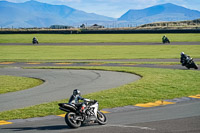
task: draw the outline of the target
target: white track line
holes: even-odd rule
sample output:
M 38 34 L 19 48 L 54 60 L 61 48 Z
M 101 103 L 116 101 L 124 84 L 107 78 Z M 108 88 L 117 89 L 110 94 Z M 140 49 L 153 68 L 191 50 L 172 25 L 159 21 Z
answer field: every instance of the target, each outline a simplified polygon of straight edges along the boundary
M 157 130 L 154 128 L 144 127 L 138 126 L 134 126 L 120 125 L 104 125 L 106 126 L 115 127 L 128 128 L 136 128 L 144 130 Z

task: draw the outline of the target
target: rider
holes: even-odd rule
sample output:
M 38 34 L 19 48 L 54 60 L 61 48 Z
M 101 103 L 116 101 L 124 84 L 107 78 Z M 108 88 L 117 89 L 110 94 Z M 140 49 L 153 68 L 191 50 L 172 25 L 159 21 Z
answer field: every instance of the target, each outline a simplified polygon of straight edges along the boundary
M 162 38 L 162 42 L 165 43 L 170 43 L 170 42 L 166 35 L 165 34 Z
M 73 104 L 74 105 L 80 109 L 80 112 L 84 111 L 84 109 L 85 105 L 83 103 L 79 103 L 79 100 L 84 100 L 83 96 L 82 98 L 81 95 L 80 90 L 76 89 L 74 91 L 73 89 L 73 94 L 70 98 L 69 100 L 69 104 Z
M 36 37 L 33 37 L 33 40 L 31 41 L 36 42 L 38 43 L 38 41 Z
M 181 52 L 181 57 L 180 61 L 182 64 L 182 66 L 186 65 L 188 61 L 189 57 L 183 52 Z
M 162 38 L 163 42 L 166 38 L 166 35 L 165 34 Z

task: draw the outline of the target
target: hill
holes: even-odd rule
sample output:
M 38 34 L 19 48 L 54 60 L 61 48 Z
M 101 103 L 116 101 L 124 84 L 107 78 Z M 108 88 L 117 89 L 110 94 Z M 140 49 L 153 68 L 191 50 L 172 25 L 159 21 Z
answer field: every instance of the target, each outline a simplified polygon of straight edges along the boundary
M 137 27 L 138 29 L 142 29 L 140 28 L 145 29 L 200 29 L 200 19 L 197 19 L 193 20 L 182 21 L 166 22 L 156 22 L 142 25 Z
M 98 15 L 93 13 L 89 13 L 66 6 L 62 5 L 54 5 L 43 3 L 38 2 L 33 0 L 30 1 L 22 3 L 13 3 L 5 1 L 0 1 L 0 26 L 3 27 L 12 27 L 16 28 L 23 27 L 48 27 L 51 25 L 66 25 L 77 26 L 83 23 L 92 24 L 96 23 L 97 22 L 112 21 L 115 19 L 109 17 Z
M 132 10 L 132 9 L 127 12 L 118 19 L 118 21 L 122 21 L 131 22 L 138 24 L 145 24 L 154 22 L 171 21 L 179 21 L 188 20 L 192 20 L 200 18 L 200 12 L 195 10 L 191 10 L 180 6 L 169 3 L 165 4 L 164 4 L 151 7 L 145 9 L 137 10 Z

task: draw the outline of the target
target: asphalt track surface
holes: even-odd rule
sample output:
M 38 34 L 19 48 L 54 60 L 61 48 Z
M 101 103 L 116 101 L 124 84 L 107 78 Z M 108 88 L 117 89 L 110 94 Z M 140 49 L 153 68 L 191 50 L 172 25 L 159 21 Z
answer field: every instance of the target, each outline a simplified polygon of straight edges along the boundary
M 44 80 L 44 84 L 33 88 L 15 92 L 3 94 L 0 95 L 0 111 L 4 111 L 14 109 L 21 108 L 42 103 L 65 99 L 70 97 L 74 89 L 79 89 L 82 94 L 86 94 L 103 90 L 117 87 L 140 79 L 139 76 L 127 73 L 117 72 L 106 71 L 88 70 L 61 70 L 49 69 L 45 70 L 39 69 L 32 69 L 10 68 L 0 68 L 0 75 L 9 75 L 27 77 L 32 77 Z
M 36 46 L 39 45 L 73 45 L 71 46 L 75 45 L 73 46 L 80 45 L 200 45 L 200 42 L 173 42 L 169 44 L 167 43 L 168 44 L 157 43 L 153 43 L 137 42 L 125 42 L 121 43 L 117 42 L 105 43 L 86 43 L 82 42 L 84 43 L 42 43 L 36 44 Z M 32 45 L 34 44 L 28 43 L 0 43 L 0 45 Z
M 14 124 L 8 125 L 4 125 L 0 126 L 0 132 L 4 133 L 15 132 L 23 133 L 30 132 L 48 132 L 53 133 L 57 132 L 62 133 L 68 132 L 81 133 L 101 132 L 110 133 L 114 132 L 117 133 L 149 133 L 200 133 L 200 101 L 197 99 L 193 99 L 182 102 L 172 105 L 162 106 L 150 108 L 141 108 L 134 110 L 125 110 L 113 113 L 107 114 L 108 120 L 108 124 L 104 126 L 100 126 L 95 124 L 87 125 L 77 129 L 70 129 L 65 123 L 63 118 L 55 116 L 50 116 L 42 118 L 37 118 L 22 120 L 15 120 Z M 179 65 L 159 65 L 145 64 L 143 65 L 137 65 L 136 67 L 147 67 L 160 68 L 181 69 L 187 69 Z M 22 66 L 24 64 L 18 64 L 18 66 Z M 4 70 L 10 68 L 3 68 Z M 31 75 L 33 76 L 34 71 Z M 35 78 L 40 78 L 39 76 Z M 108 66 L 111 64 L 107 64 Z M 113 66 L 116 64 L 112 64 Z M 135 67 L 135 65 L 131 66 Z M 129 66 L 131 65 L 126 65 Z M 65 95 L 66 97 L 66 92 Z

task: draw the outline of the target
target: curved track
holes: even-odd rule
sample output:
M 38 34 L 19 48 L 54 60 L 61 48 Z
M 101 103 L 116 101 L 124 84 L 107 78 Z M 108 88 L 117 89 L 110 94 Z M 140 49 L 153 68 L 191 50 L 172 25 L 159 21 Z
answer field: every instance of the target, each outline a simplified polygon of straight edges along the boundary
M 39 132 L 46 133 L 44 132 L 53 133 L 58 132 L 87 133 L 97 132 L 101 133 L 104 132 L 108 133 L 112 132 L 119 133 L 125 132 L 129 133 L 164 133 L 166 132 L 171 133 L 175 133 L 179 132 L 184 133 L 195 133 L 200 132 L 200 125 L 199 127 L 200 119 L 200 104 L 199 100 L 193 99 L 193 100 L 165 106 L 149 108 L 141 108 L 137 110 L 124 110 L 123 112 L 119 112 L 108 114 L 107 115 L 109 121 L 107 125 L 103 126 L 96 125 L 86 126 L 74 130 L 67 127 L 63 119 L 63 118 L 53 116 L 53 117 L 36 118 L 23 120 L 20 120 L 14 124 L 1 126 L 0 132 L 4 133 L 15 132 L 25 133 L 28 132 Z M 111 79 L 103 79 L 110 75 L 105 75 L 100 72 L 104 71 L 92 71 L 88 70 L 86 75 L 85 74 L 80 74 L 81 70 L 77 74 L 71 70 L 65 72 L 58 70 L 56 70 L 59 75 L 73 75 L 76 76 L 74 78 L 79 78 L 81 82 L 79 85 L 77 82 L 70 84 L 75 88 L 85 85 L 81 91 L 85 93 L 90 93 L 86 92 L 84 88 L 89 87 L 91 92 L 97 91 L 96 87 L 90 84 L 94 85 L 93 82 L 97 81 L 102 78 L 100 83 L 108 81 L 112 81 L 112 76 Z M 52 86 L 58 83 L 67 81 L 54 82 L 54 80 L 58 78 L 49 70 L 44 70 L 48 72 L 43 74 L 48 77 L 44 78 L 36 74 L 38 70 L 30 70 L 26 73 L 27 70 L 19 69 L 0 68 L 0 72 L 4 74 L 13 74 L 13 72 L 21 71 L 16 75 L 20 74 L 19 76 L 28 76 L 44 79 L 48 82 L 52 82 Z M 155 65 L 145 64 L 143 65 L 134 65 L 131 67 L 146 67 L 159 68 L 182 69 L 187 69 L 179 65 Z M 72 86 L 68 91 L 70 93 L 64 93 L 64 98 L 69 97 L 72 90 Z M 63 93 L 62 89 L 66 90 L 66 85 L 60 87 Z M 108 64 L 105 66 L 116 66 L 116 64 Z M 71 80 L 69 77 L 69 81 L 74 80 L 73 78 Z M 42 73 L 41 70 L 39 70 L 39 73 Z M 51 73 L 50 76 L 46 73 Z M 19 63 L 17 66 L 21 66 Z M 126 82 L 132 82 L 133 80 Z M 53 95 L 52 93 L 47 95 Z M 64 78 L 63 76 L 59 78 Z M 30 75 L 25 74 L 29 73 Z
M 69 98 L 73 90 L 77 89 L 81 90 L 82 94 L 86 94 L 99 91 L 106 89 L 113 88 L 132 82 L 136 80 L 140 79 L 140 77 L 132 74 L 117 72 L 106 71 L 88 70 L 66 70 L 44 69 L 46 70 L 38 69 L 31 69 L 9 68 L 0 68 L 0 75 L 12 75 L 17 76 L 32 77 L 41 79 L 45 80 L 44 84 L 30 89 L 10 93 L 2 94 L 0 96 L 0 111 L 3 111 L 30 106 L 43 103 L 48 102 Z

